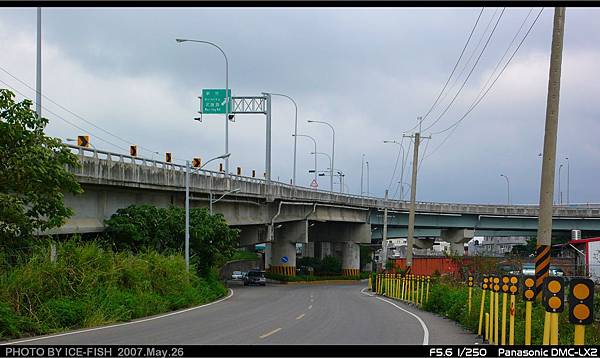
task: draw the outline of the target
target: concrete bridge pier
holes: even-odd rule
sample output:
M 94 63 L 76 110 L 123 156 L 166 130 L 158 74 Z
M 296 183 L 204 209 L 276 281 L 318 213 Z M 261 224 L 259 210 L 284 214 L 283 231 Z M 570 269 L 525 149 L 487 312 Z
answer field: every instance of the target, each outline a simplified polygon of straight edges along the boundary
M 274 224 L 273 229 L 273 240 L 271 243 L 271 264 L 270 271 L 277 274 L 292 276 L 296 275 L 296 243 L 308 244 L 308 221 L 303 220 L 301 221 L 296 221 Z
M 464 256 L 464 243 L 470 241 L 474 236 L 475 230 L 471 229 L 446 229 L 441 231 L 441 238 L 442 240 L 450 243 L 450 250 L 451 254 L 460 256 Z
M 360 271 L 360 247 L 357 243 L 351 242 L 342 242 L 342 275 L 347 276 L 354 276 L 359 275 Z

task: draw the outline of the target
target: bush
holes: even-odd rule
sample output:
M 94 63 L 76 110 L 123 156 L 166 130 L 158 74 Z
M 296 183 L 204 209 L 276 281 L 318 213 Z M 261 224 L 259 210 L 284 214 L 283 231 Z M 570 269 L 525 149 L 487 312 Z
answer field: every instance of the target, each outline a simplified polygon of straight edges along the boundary
M 463 284 L 458 284 L 445 281 L 435 280 L 430 287 L 429 301 L 423 305 L 423 309 L 436 313 L 444 317 L 454 320 L 473 333 L 477 333 L 478 329 L 482 290 L 478 287 L 473 287 L 471 315 L 468 311 L 468 287 Z M 542 305 L 534 302 L 532 312 L 532 345 L 542 344 L 544 319 L 545 311 Z M 515 345 L 524 345 L 524 338 L 525 324 L 524 320 L 525 310 L 525 303 L 519 294 L 516 301 L 515 330 Z M 573 334 L 574 326 L 568 322 L 568 308 L 559 315 L 559 345 L 573 344 Z M 597 325 L 593 324 L 586 329 L 586 344 L 600 344 L 600 331 Z M 485 312 L 489 312 L 489 292 L 486 291 L 482 329 L 485 324 Z M 499 306 L 502 311 L 502 294 L 500 294 Z M 508 312 L 507 314 L 507 337 L 508 341 Z M 501 311 L 499 317 L 501 323 Z M 506 303 L 509 305 L 509 298 Z
M 333 256 L 327 256 L 322 259 L 321 264 L 318 269 L 315 268 L 317 274 L 322 276 L 331 275 L 329 276 L 339 275 L 342 270 L 342 263 L 340 258 Z
M 120 209 L 105 222 L 108 241 L 118 250 L 125 250 L 137 253 L 149 248 L 162 253 L 182 252 L 184 248 L 185 226 L 185 210 L 177 207 L 159 208 L 149 205 L 132 205 L 126 208 Z M 211 215 L 206 208 L 192 208 L 190 212 L 190 260 L 196 264 L 200 272 L 204 275 L 215 265 L 230 260 L 236 251 L 238 242 L 239 230 L 229 228 L 222 214 Z
M 162 255 L 153 250 L 145 250 L 136 256 L 123 252 L 117 253 L 95 242 L 82 243 L 71 240 L 57 245 L 57 261 L 50 262 L 47 250 L 37 250 L 27 262 L 0 274 L 0 337 L 5 338 L 36 334 L 43 334 L 70 329 L 89 327 L 161 313 L 211 301 L 223 296 L 227 291 L 217 278 L 216 272 L 211 270 L 202 278 L 191 272 L 186 272 L 184 257 L 174 254 Z

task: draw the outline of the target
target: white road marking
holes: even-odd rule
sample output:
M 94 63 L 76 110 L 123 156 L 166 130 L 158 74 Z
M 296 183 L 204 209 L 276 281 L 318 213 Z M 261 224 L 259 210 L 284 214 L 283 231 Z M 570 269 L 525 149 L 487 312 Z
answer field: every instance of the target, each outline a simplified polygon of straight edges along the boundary
M 65 336 L 72 335 L 105 329 L 118 327 L 140 323 L 154 320 L 176 315 L 194 310 L 215 304 L 226 300 L 232 297 L 234 292 L 230 287 L 229 291 L 230 291 L 229 295 L 221 299 L 202 305 L 182 310 L 148 318 L 122 323 L 99 327 L 64 333 L 33 338 L 2 343 L 0 345 L 9 345 L 34 341 Z
M 414 317 L 418 320 L 422 327 L 423 331 L 423 345 L 428 345 L 429 343 L 429 332 L 427 327 L 423 320 L 420 317 L 413 313 L 401 307 L 396 304 L 395 303 L 383 298 L 375 296 L 378 299 L 392 305 L 397 308 L 405 312 Z M 363 293 L 364 289 L 360 291 L 362 293 L 369 296 L 373 297 L 375 295 Z
M 282 328 L 278 328 L 276 329 L 275 329 L 271 331 L 260 336 L 258 337 L 262 339 L 263 339 L 280 331 L 281 329 L 282 331 Z
M 365 290 L 369 289 L 366 287 L 364 288 L 360 291 L 360 292 L 366 295 L 373 297 L 374 295 L 375 294 L 366 293 Z
M 309 305 L 308 308 L 310 311 L 312 309 L 313 305 Z
M 297 317 L 296 316 L 296 320 L 298 320 L 302 319 L 305 315 L 304 313 L 302 314 Z

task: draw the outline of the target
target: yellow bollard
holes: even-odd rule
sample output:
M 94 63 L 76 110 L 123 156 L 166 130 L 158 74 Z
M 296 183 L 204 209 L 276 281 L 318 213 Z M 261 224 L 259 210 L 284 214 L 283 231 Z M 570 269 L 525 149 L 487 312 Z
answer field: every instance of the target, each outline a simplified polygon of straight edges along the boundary
M 473 280 L 473 276 L 469 275 L 467 284 L 469 288 L 468 295 L 468 312 L 469 316 L 471 315 L 472 297 L 472 288 L 474 283 Z
M 430 276 L 427 276 L 427 281 L 426 298 L 426 303 L 428 303 L 429 292 Z
M 515 303 L 515 295 L 510 295 L 510 299 L 509 320 L 509 345 L 514 345 L 514 322 L 516 306 Z
M 403 276 L 399 275 L 397 285 L 397 299 L 400 300 L 401 296 L 400 297 L 401 293 L 402 277 Z
M 559 321 L 559 313 L 550 313 L 550 322 L 551 320 L 550 329 L 550 344 L 553 345 L 558 345 L 559 327 L 558 325 Z
M 574 324 L 574 345 L 584 345 L 585 331 L 585 325 Z
M 494 277 L 494 301 L 495 305 L 494 310 L 494 344 L 498 345 L 499 343 L 499 302 L 500 278 L 498 277 Z
M 405 301 L 405 295 L 406 277 L 406 273 L 405 275 L 401 277 L 402 284 L 401 291 L 401 300 Z
M 489 342 L 489 321 L 490 323 L 489 317 L 489 313 L 486 312 L 485 315 L 485 340 Z
M 549 345 L 550 339 L 550 312 L 545 312 L 544 324 L 543 343 L 541 344 L 545 345 Z
M 506 345 L 506 323 L 507 303 L 507 298 L 509 286 L 508 287 L 509 281 L 509 276 L 503 276 L 502 279 L 502 306 L 501 329 L 501 345 Z
M 480 305 L 479 323 L 478 328 L 478 336 L 482 336 L 482 331 L 483 317 L 485 301 L 485 296 L 488 286 L 488 278 L 484 277 L 482 285 L 482 293 Z M 487 327 L 487 322 L 486 324 L 486 329 Z
M 423 306 L 424 293 L 425 279 L 422 275 L 421 292 L 421 296 L 420 294 L 421 300 L 421 306 Z
M 413 278 L 412 273 L 409 277 L 408 286 L 408 301 L 409 303 L 412 302 L 412 292 Z
M 531 327 L 532 307 L 532 301 L 526 301 L 526 305 L 525 324 L 525 345 L 531 345 Z
M 419 303 L 419 296 L 420 280 L 420 276 L 417 276 L 416 279 L 416 286 L 415 305 L 418 305 Z
M 490 295 L 489 316 L 489 330 L 488 334 L 489 338 L 488 342 L 493 345 L 493 320 L 494 314 L 493 316 L 494 308 L 494 300 L 493 283 L 493 279 L 492 277 L 492 281 L 490 284 L 492 288 L 490 291 Z
M 368 282 L 368 290 L 371 291 L 372 291 L 372 282 L 371 275 L 369 275 Z

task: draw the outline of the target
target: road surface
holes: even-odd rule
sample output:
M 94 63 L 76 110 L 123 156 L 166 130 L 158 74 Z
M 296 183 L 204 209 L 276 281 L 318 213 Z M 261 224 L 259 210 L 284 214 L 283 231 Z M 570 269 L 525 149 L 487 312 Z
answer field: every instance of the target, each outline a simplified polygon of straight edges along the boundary
M 474 335 L 465 331 L 453 322 L 419 310 L 406 304 L 371 295 L 365 291 L 365 284 L 323 285 L 268 285 L 264 287 L 246 287 L 236 283 L 231 283 L 232 293 L 228 298 L 212 304 L 173 314 L 152 317 L 118 325 L 75 331 L 63 334 L 18 340 L 14 343 L 43 344 L 252 344 L 471 344 L 478 342 Z

